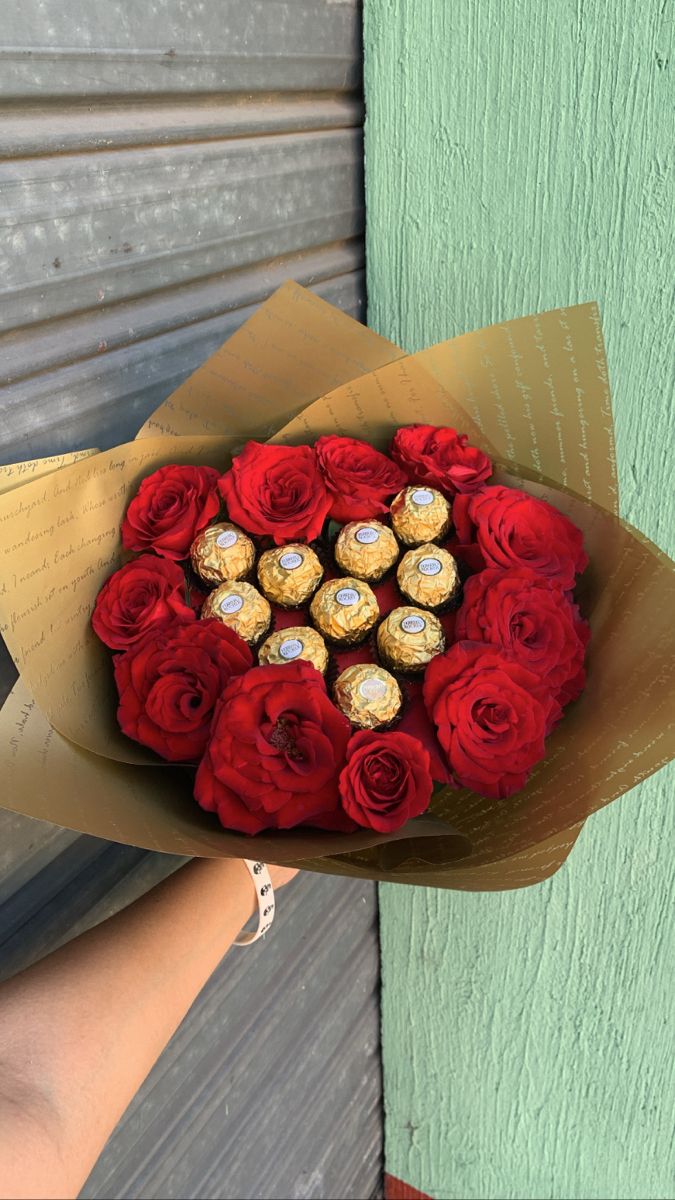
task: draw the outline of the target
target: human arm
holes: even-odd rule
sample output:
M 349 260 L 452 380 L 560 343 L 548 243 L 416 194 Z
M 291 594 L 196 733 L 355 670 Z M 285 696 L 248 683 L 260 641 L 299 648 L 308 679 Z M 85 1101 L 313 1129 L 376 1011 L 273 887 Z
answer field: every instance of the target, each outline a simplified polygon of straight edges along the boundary
M 242 860 L 199 860 L 191 862 L 135 903 L 0 986 L 0 1198 L 65 1198 L 76 1196 L 113 1128 L 200 990 L 256 907 L 255 890 Z M 271 866 L 272 880 L 277 888 L 296 872 Z

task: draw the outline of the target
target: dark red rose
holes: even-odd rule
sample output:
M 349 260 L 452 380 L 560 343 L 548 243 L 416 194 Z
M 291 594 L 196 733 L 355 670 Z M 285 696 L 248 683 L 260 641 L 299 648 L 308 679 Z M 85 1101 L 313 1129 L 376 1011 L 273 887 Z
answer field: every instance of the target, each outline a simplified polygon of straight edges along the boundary
M 102 642 L 114 650 L 126 650 L 143 638 L 150 629 L 156 630 L 175 622 L 188 622 L 194 620 L 194 611 L 187 603 L 183 571 L 175 563 L 149 555 L 143 555 L 120 568 L 105 583 L 98 595 L 92 618 L 93 629 Z
M 221 477 L 219 484 L 231 520 L 251 533 L 273 537 L 276 544 L 294 540 L 311 541 L 319 535 L 331 505 L 314 450 L 307 446 L 271 446 L 249 441 L 241 453 L 234 458 L 231 470 Z
M 356 828 L 340 807 L 338 781 L 350 735 L 350 724 L 329 699 L 322 675 L 310 664 L 300 661 L 286 665 L 257 667 L 227 686 L 213 722 L 210 741 L 197 773 L 194 796 L 204 809 L 216 813 L 224 827 L 251 835 L 270 828 L 287 829 L 300 824 L 348 832 Z
M 401 466 L 410 483 L 425 483 L 449 496 L 460 493 L 472 494 L 480 490 L 492 473 L 492 463 L 488 456 L 478 448 L 468 444 L 468 435 L 461 435 L 453 428 L 418 424 L 400 428 L 395 434 L 391 449 L 392 457 Z
M 559 707 L 536 674 L 517 663 L 507 651 L 483 644 L 459 641 L 447 652 L 432 660 L 426 670 L 424 685 L 425 704 L 436 726 L 455 784 L 489 797 L 502 798 L 510 796 L 524 785 L 532 768 L 544 757 L 546 732 L 559 716 Z
M 252 666 L 252 656 L 248 647 L 236 633 L 217 620 L 203 620 L 184 625 L 176 625 L 149 635 L 137 646 L 114 659 L 115 678 L 119 696 L 118 723 L 125 734 L 172 762 L 196 762 L 206 749 L 215 706 L 229 681 Z
M 391 732 L 359 731 L 353 735 L 347 748 L 347 762 L 340 776 L 340 794 L 344 811 L 359 825 L 384 833 L 393 832 L 428 808 L 433 788 L 429 756 L 421 742 L 405 733 Z
M 196 535 L 217 515 L 220 505 L 217 489 L 219 473 L 211 467 L 172 465 L 160 468 L 145 478 L 127 510 L 122 526 L 122 541 L 125 548 L 135 551 L 153 550 L 157 555 L 176 560 L 186 559 Z
M 584 570 L 588 562 L 583 546 L 583 535 L 576 526 L 547 502 L 537 499 L 518 489 L 491 485 L 475 496 L 457 496 L 453 504 L 453 519 L 459 543 L 477 542 L 487 567 L 527 567 L 559 583 L 566 591 L 574 588 L 575 576 Z
M 368 444 L 355 438 L 330 435 L 319 438 L 315 446 L 318 462 L 331 498 L 330 518 L 340 523 L 372 518 L 388 511 L 390 499 L 406 485 L 407 478 L 398 466 L 388 457 Z
M 510 651 L 519 663 L 538 674 L 561 706 L 578 697 L 585 683 L 584 655 L 590 632 L 577 607 L 555 581 L 524 568 L 513 568 L 509 570 L 490 569 L 472 577 L 465 583 L 463 602 L 456 615 L 455 635 L 458 640 L 481 641 L 499 645 Z

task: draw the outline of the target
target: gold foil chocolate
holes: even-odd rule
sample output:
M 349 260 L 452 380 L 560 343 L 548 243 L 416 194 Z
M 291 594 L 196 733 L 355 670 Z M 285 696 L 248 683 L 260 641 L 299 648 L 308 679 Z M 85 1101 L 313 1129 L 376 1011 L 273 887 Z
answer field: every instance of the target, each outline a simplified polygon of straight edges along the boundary
M 271 620 L 271 610 L 269 602 L 250 584 L 240 581 L 232 581 L 222 584 L 209 594 L 201 610 L 201 618 L 217 618 L 232 629 L 247 643 L 254 645 L 263 637 L 269 628 Z
M 409 606 L 403 606 L 392 610 L 379 626 L 377 637 L 378 652 L 383 664 L 393 670 L 409 671 L 414 672 L 423 670 L 431 659 L 445 649 L 445 637 L 439 619 L 430 612 Z
M 220 522 L 209 526 L 199 534 L 192 545 L 190 553 L 193 569 L 202 580 L 212 585 L 243 578 L 251 571 L 255 558 L 255 548 L 251 539 L 235 525 L 228 522 Z
M 308 546 L 301 544 L 289 544 L 272 549 L 262 554 L 259 560 L 257 571 L 260 587 L 269 600 L 283 607 L 290 608 L 300 607 L 307 602 L 320 583 L 323 575 L 323 568 L 315 552 Z
M 257 653 L 260 665 L 281 665 L 285 663 L 301 660 L 312 664 L 324 675 L 328 665 L 328 651 L 325 643 L 319 632 L 308 626 L 295 626 L 274 632 L 264 642 Z
M 431 609 L 440 608 L 457 596 L 460 585 L 460 579 L 456 561 L 450 553 L 431 543 L 426 543 L 406 552 L 399 564 L 397 571 L 397 583 L 404 596 L 414 604 Z
M 383 668 L 373 664 L 356 664 L 343 671 L 335 682 L 333 693 L 336 704 L 353 725 L 365 729 L 374 729 L 388 724 L 396 718 L 400 711 L 402 702 L 401 690 L 395 678 Z
M 445 536 L 451 525 L 451 512 L 449 503 L 439 491 L 426 487 L 411 486 L 404 489 L 395 497 L 390 509 L 393 528 L 396 535 L 405 545 L 412 546 L 439 540 Z
M 343 527 L 337 539 L 335 547 L 335 559 L 338 566 L 348 574 L 356 578 L 376 582 L 380 580 L 398 559 L 399 547 L 396 539 L 390 528 L 380 522 L 373 520 L 351 522 Z
M 366 582 L 348 576 L 326 582 L 318 591 L 311 602 L 310 615 L 318 631 L 331 642 L 341 645 L 356 644 L 364 639 L 377 622 L 379 615 L 379 607 L 373 591 Z

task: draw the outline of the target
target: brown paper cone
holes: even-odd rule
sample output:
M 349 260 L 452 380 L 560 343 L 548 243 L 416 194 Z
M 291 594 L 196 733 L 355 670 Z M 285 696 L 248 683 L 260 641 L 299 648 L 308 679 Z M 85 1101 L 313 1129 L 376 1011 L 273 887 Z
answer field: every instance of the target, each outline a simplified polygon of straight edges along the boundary
M 23 677 L 0 715 L 0 738 L 8 783 L 5 807 L 91 834 L 174 853 L 214 856 L 253 855 L 335 873 L 472 890 L 523 886 L 547 878 L 565 860 L 585 818 L 667 762 L 673 755 L 673 693 L 675 689 L 672 619 L 675 584 L 673 565 L 659 550 L 618 518 L 611 410 L 597 308 L 589 305 L 509 322 L 409 356 L 291 283 L 280 290 L 152 416 L 135 443 L 73 461 L 11 468 L 0 503 L 0 617 L 3 635 Z M 354 435 L 385 447 L 397 426 L 415 421 L 454 425 L 500 460 L 503 479 L 550 501 L 583 529 L 591 561 L 579 595 L 592 627 L 587 689 L 549 740 L 549 753 L 520 794 L 501 803 L 447 788 L 436 790 L 430 815 L 410 823 L 394 838 L 299 831 L 248 838 L 226 833 L 191 800 L 192 777 L 186 769 L 167 766 L 123 736 L 117 727 L 110 653 L 93 637 L 89 622 L 97 591 L 120 560 L 120 518 L 143 476 L 169 462 L 208 463 L 222 470 L 248 436 L 296 443 L 330 432 Z

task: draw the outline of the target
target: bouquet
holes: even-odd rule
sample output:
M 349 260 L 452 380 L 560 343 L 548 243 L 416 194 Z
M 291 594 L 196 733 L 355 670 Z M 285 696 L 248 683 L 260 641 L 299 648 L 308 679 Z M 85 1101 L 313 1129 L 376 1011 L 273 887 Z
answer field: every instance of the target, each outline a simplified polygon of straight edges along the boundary
M 668 761 L 673 751 L 666 714 L 673 687 L 672 565 L 656 547 L 619 520 L 606 370 L 596 309 L 590 305 L 507 323 L 409 357 L 294 284 L 282 288 L 148 420 L 135 443 L 7 469 L 0 504 L 0 613 L 4 635 L 22 676 L 2 712 L 9 807 L 115 840 L 181 853 L 254 856 L 344 874 L 473 889 L 522 886 L 546 878 L 565 860 L 586 816 Z

